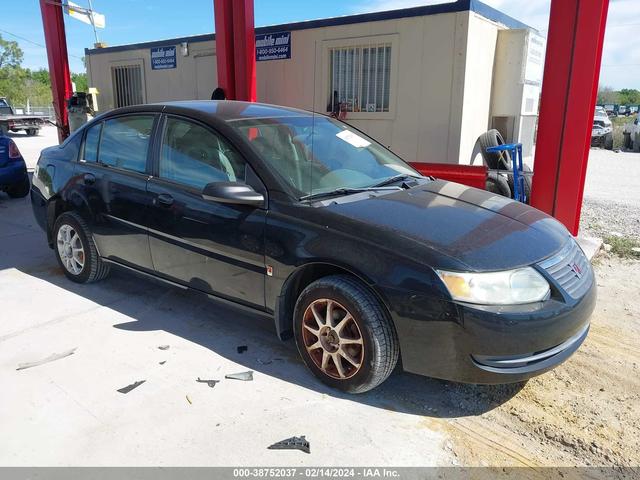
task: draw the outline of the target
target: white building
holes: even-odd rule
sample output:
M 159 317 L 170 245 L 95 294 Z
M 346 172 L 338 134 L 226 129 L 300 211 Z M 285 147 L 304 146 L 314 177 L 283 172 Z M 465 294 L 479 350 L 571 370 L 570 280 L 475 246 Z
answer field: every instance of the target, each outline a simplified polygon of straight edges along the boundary
M 530 153 L 536 121 L 544 44 L 540 37 L 525 25 L 476 0 L 459 0 L 451 3 L 256 28 L 258 58 L 257 67 L 257 96 L 259 101 L 324 112 L 331 111 L 334 97 L 347 109 L 346 121 L 369 134 L 410 162 L 470 163 L 477 137 L 493 125 L 508 136 L 525 144 L 525 153 Z M 85 50 L 90 85 L 99 89 L 99 103 L 102 110 L 133 104 L 189 99 L 209 99 L 217 85 L 215 34 Z

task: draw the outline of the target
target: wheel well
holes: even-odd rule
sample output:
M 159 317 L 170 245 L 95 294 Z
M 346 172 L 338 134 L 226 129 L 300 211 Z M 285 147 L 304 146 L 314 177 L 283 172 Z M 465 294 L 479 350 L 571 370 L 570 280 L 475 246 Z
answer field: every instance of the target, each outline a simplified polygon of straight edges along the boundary
M 340 274 L 349 276 L 359 279 L 365 286 L 369 286 L 361 277 L 346 269 L 335 265 L 322 263 L 313 263 L 301 267 L 289 277 L 283 286 L 281 294 L 278 298 L 276 305 L 275 320 L 276 330 L 279 337 L 283 340 L 291 337 L 293 333 L 293 313 L 297 299 L 304 289 L 313 282 L 323 277 Z M 380 301 L 383 308 L 388 312 L 385 302 L 380 299 L 378 294 L 372 290 L 374 294 Z
M 61 197 L 58 197 L 49 201 L 47 209 L 47 236 L 50 247 L 54 246 L 53 245 L 53 229 L 56 221 L 59 216 L 64 213 L 73 209 L 72 205 L 67 202 L 63 201 Z

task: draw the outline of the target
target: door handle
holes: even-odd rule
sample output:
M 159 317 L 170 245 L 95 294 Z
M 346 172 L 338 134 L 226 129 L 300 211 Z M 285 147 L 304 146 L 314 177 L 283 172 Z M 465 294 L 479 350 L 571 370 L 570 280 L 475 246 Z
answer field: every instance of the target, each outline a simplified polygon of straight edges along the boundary
M 170 194 L 162 193 L 157 196 L 157 202 L 162 205 L 165 206 L 170 206 L 174 203 L 174 199 Z
M 93 174 L 87 173 L 86 172 L 83 176 L 83 180 L 86 185 L 91 185 L 95 184 L 96 178 Z

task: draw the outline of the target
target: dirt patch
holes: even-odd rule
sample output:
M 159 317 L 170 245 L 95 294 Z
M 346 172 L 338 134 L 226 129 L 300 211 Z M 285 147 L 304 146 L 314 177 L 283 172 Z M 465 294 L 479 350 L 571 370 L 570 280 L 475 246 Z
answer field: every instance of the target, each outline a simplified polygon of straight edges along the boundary
M 452 452 L 458 465 L 523 466 L 640 466 L 640 351 L 638 339 L 640 332 L 640 262 L 605 256 L 596 261 L 596 272 L 599 289 L 599 299 L 593 316 L 590 334 L 578 352 L 566 362 L 551 372 L 531 380 L 525 385 L 485 387 L 450 383 L 447 389 L 448 402 L 470 415 L 447 420 L 446 430 L 452 436 L 452 445 L 445 447 Z M 474 414 L 475 410 L 493 402 L 498 405 L 482 414 Z

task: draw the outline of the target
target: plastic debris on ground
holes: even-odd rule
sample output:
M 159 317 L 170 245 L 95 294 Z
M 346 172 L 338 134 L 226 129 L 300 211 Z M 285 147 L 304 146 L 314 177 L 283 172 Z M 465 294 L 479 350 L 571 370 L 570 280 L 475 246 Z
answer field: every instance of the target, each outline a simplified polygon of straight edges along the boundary
M 60 353 L 56 353 L 49 356 L 44 359 L 32 362 L 23 363 L 19 364 L 16 370 L 22 370 L 38 366 L 58 360 L 74 354 L 76 347 L 67 351 Z
M 196 381 L 196 382 L 201 383 L 206 383 L 210 388 L 214 388 L 216 384 L 220 382 L 221 381 L 217 380 L 209 379 L 211 380 L 201 379 L 199 376 Z
M 304 435 L 299 437 L 292 437 L 275 443 L 269 446 L 268 449 L 275 449 L 300 450 L 310 455 L 310 443 L 306 439 Z
M 170 347 L 170 345 L 161 345 L 157 347 L 159 348 L 157 349 L 164 350 L 168 350 Z
M 131 391 L 146 382 L 146 380 L 141 380 L 133 383 L 117 390 L 119 392 L 125 394 L 129 393 Z
M 243 372 L 225 375 L 226 380 L 227 379 L 234 379 L 244 381 L 252 381 L 253 379 L 253 371 L 246 371 L 248 372 Z

